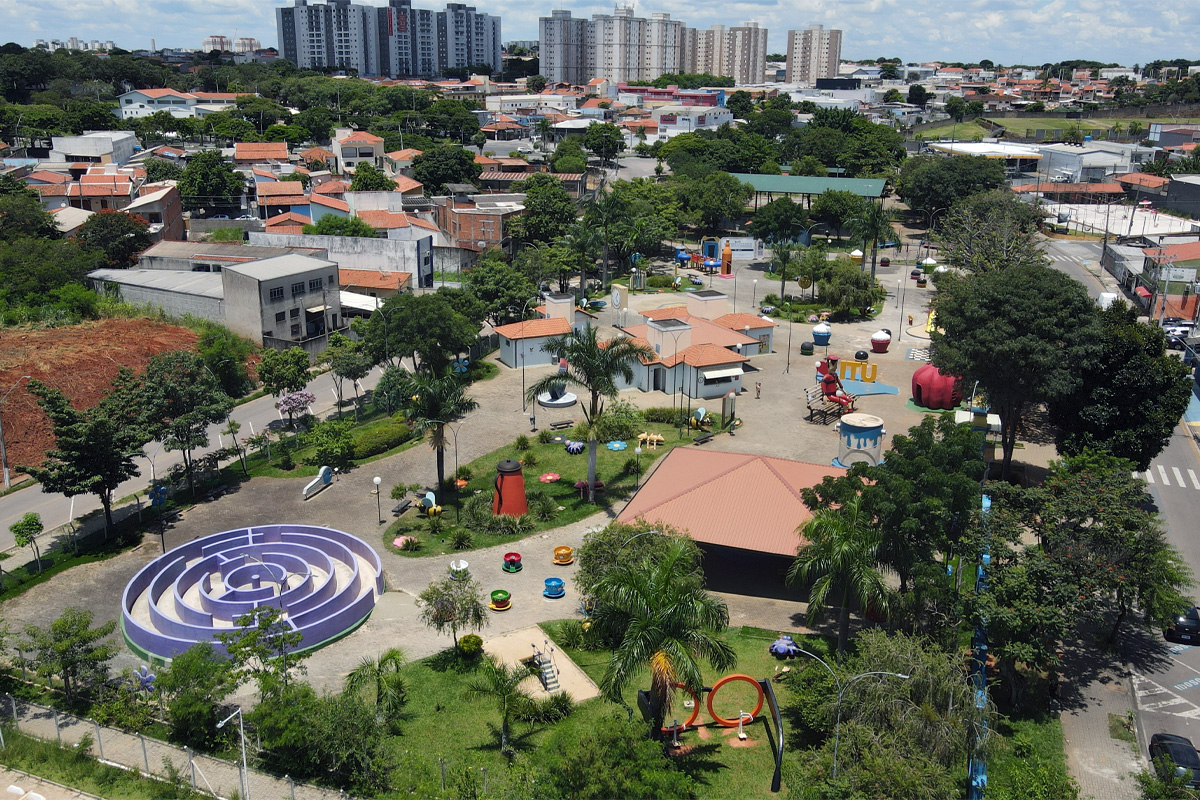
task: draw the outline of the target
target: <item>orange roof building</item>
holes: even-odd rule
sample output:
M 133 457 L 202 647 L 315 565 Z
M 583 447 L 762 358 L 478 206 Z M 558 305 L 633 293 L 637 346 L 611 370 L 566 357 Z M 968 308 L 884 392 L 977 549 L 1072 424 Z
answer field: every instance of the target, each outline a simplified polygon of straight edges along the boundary
M 289 158 L 286 142 L 236 142 L 234 148 L 234 163 L 247 164 L 264 163 L 268 161 L 276 161 L 287 162 Z
M 411 274 L 406 272 L 374 270 L 350 269 L 339 269 L 339 287 L 344 290 L 363 294 L 373 297 L 386 298 L 407 290 L 410 284 Z
M 845 475 L 844 469 L 781 458 L 678 446 L 668 453 L 617 517 L 617 522 L 632 523 L 641 520 L 653 524 L 662 523 L 687 532 L 699 545 L 789 557 L 793 557 L 802 541 L 796 529 L 813 516 L 801 499 L 801 490 L 819 484 L 825 477 Z

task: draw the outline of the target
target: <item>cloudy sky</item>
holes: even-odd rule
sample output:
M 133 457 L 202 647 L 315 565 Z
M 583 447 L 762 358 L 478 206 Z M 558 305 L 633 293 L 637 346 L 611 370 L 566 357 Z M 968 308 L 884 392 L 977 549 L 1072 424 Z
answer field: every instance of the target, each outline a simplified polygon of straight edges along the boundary
M 1200 8 L 1197 4 L 1115 0 L 926 0 L 916 3 L 893 0 L 844 0 L 835 4 L 806 0 L 655 0 L 634 4 L 640 14 L 666 12 L 694 27 L 757 21 L 770 30 L 770 50 L 784 51 L 785 30 L 819 23 L 844 30 L 843 58 L 899 57 L 906 62 L 937 60 L 974 61 L 988 57 L 999 64 L 1042 63 L 1072 58 L 1085 58 L 1130 65 L 1160 58 L 1188 57 L 1200 31 Z M 30 46 L 35 39 L 110 39 L 126 49 L 149 48 L 152 37 L 158 46 L 199 47 L 205 35 L 254 36 L 265 46 L 277 45 L 273 10 L 290 0 L 42 0 L 0 0 L 0 39 Z M 501 3 L 496 0 L 475 0 L 477 9 L 502 16 L 504 39 L 537 39 L 537 18 L 555 8 L 569 8 L 576 17 L 611 11 L 612 5 L 568 2 Z M 418 7 L 439 8 L 442 0 L 415 0 Z

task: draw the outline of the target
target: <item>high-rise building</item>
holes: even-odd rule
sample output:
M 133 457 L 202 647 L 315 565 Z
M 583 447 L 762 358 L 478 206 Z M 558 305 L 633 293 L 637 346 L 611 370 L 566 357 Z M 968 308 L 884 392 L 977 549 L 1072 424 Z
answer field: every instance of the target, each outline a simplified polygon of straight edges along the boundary
M 539 20 L 539 54 L 543 74 L 552 82 L 566 82 L 581 84 L 592 78 L 602 78 L 617 82 L 652 80 L 664 74 L 680 72 L 684 24 L 665 13 L 656 13 L 647 18 L 634 16 L 634 9 L 617 7 L 612 14 L 597 14 L 590 20 L 572 19 L 569 11 L 557 10 Z
M 247 53 L 252 53 L 262 48 L 260 42 L 256 38 L 242 37 L 235 40 L 233 44 L 233 52 L 242 54 Z
M 501 70 L 501 22 L 499 17 L 477 12 L 475 7 L 451 2 L 441 11 L 411 8 L 411 0 L 392 0 L 384 7 L 354 4 L 347 0 L 329 0 L 320 4 L 294 0 L 294 6 L 276 9 L 280 55 L 302 68 L 340 67 L 356 69 L 360 74 L 396 77 L 437 77 L 446 69 L 486 64 L 497 72 Z
M 787 65 L 786 82 L 813 83 L 819 78 L 837 77 L 843 31 L 835 29 L 824 29 L 822 25 L 812 25 L 803 30 L 792 30 L 788 32 Z
M 727 28 L 722 25 L 715 25 L 709 30 L 684 28 L 682 35 L 683 42 L 681 64 L 681 71 L 692 73 L 706 73 L 717 76 L 733 77 L 738 84 L 759 83 L 765 70 L 768 30 L 755 22 L 745 22 L 742 26 Z
M 222 52 L 232 51 L 232 42 L 229 37 L 222 35 L 212 35 L 203 39 L 201 49 L 205 53 L 215 50 Z

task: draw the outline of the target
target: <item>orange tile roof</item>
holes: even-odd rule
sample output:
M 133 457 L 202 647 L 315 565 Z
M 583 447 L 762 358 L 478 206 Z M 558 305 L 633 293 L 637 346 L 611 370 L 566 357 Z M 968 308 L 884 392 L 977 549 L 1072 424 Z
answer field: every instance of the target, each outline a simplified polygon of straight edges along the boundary
M 279 194 L 275 195 L 260 195 L 258 201 L 260 206 L 264 207 L 283 206 L 302 206 L 310 204 L 310 197 L 302 194 Z
M 327 161 L 335 157 L 332 152 L 319 146 L 315 146 L 304 151 L 300 154 L 302 159 L 306 161 Z
M 407 148 L 400 150 L 385 154 L 387 157 L 395 161 L 412 161 L 416 156 L 422 155 L 422 151 L 412 148 Z
M 734 331 L 742 331 L 748 326 L 751 330 L 774 327 L 779 323 L 748 313 L 729 313 L 712 320 L 716 324 L 721 325 Z
M 309 197 L 310 203 L 347 212 L 349 212 L 349 205 L 344 201 L 330 197 L 326 197 L 318 194 L 314 194 Z
M 72 184 L 36 184 L 28 186 L 42 197 L 69 196 L 74 195 L 79 197 L 79 184 L 70 183 Z
M 261 182 L 256 185 L 256 191 L 259 198 L 290 195 L 291 196 L 301 196 L 305 194 L 304 187 L 301 181 L 275 181 L 273 182 Z
M 255 143 L 251 142 L 236 142 L 235 147 L 235 160 L 271 160 L 288 161 L 287 143 L 282 142 Z
M 339 141 L 342 142 L 372 144 L 383 142 L 383 138 L 376 136 L 365 131 L 358 131 Z
M 617 517 L 618 522 L 631 523 L 639 519 L 652 523 L 664 523 L 685 531 L 699 543 L 788 556 L 794 556 L 802 541 L 796 530 L 813 515 L 802 501 L 800 490 L 818 484 L 827 476 L 845 475 L 844 469 L 773 457 L 694 448 L 674 448 L 662 461 Z
M 441 232 L 441 228 L 435 223 L 429 220 L 417 216 L 409 215 L 408 219 L 411 225 L 437 232 Z
M 644 318 L 657 320 L 666 319 L 679 319 L 686 322 L 689 316 L 686 304 L 681 304 L 660 308 L 644 310 L 639 312 Z
M 44 183 L 59 184 L 69 183 L 73 181 L 69 175 L 53 172 L 46 170 L 38 170 L 27 176 L 28 179 L 40 181 Z
M 474 163 L 482 165 L 494 165 L 498 163 L 498 161 L 489 157 L 480 154 L 474 155 Z
M 404 193 L 413 193 L 423 191 L 423 183 L 403 175 L 395 175 L 392 179 L 396 185 L 395 190 Z
M 1153 189 L 1159 189 L 1169 183 L 1170 179 L 1146 173 L 1135 172 L 1116 177 L 1115 181 L 1123 184 L 1127 183 L 1133 185 Z
M 253 175 L 270 179 L 272 181 L 277 181 L 279 178 L 273 172 L 256 167 L 251 170 Z
M 665 366 L 672 367 L 681 361 L 689 366 L 701 368 L 727 364 L 743 363 L 749 361 L 748 357 L 733 352 L 717 344 L 703 343 L 691 346 L 681 351 L 675 356 L 662 360 Z
M 265 221 L 266 226 L 272 226 L 290 222 L 304 224 L 311 224 L 311 219 L 305 215 L 295 212 L 286 212 L 269 218 Z
M 350 184 L 345 181 L 336 180 L 332 181 L 328 181 L 317 186 L 312 191 L 314 194 L 329 195 L 343 194 L 349 190 Z
M 80 184 L 80 194 L 85 197 L 122 196 L 129 196 L 132 192 L 132 186 L 131 182 L 115 183 L 102 183 Z
M 1175 261 L 1189 261 L 1200 259 L 1200 242 L 1188 242 L 1159 248 L 1144 249 L 1145 255 L 1153 259 L 1171 259 Z
M 192 95 L 169 88 L 151 88 L 149 89 L 141 89 L 133 90 L 151 98 L 158 98 L 166 96 L 181 97 L 185 98 Z
M 372 227 L 378 229 L 386 229 L 407 228 L 410 224 L 407 215 L 401 212 L 396 212 L 385 210 L 363 210 L 357 212 L 357 216 Z
M 1045 182 L 1034 184 L 1027 184 L 1011 187 L 1014 193 L 1021 194 L 1034 192 L 1047 193 L 1118 194 L 1124 193 L 1125 189 L 1118 183 L 1066 183 Z
M 567 320 L 560 318 L 541 318 L 512 323 L 495 328 L 495 332 L 506 339 L 513 340 L 536 338 L 566 334 L 571 331 L 571 327 Z
M 369 289 L 398 290 L 409 282 L 411 275 L 406 272 L 348 269 L 339 269 L 339 284 L 344 287 L 351 286 Z

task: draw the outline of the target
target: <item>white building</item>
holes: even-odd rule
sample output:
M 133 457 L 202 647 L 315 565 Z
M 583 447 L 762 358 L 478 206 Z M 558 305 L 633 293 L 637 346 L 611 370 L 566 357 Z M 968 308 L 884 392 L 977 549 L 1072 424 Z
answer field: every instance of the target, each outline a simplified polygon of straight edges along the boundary
M 757 83 L 762 80 L 766 62 L 768 30 L 755 22 L 746 22 L 740 26 L 727 28 L 723 25 L 714 25 L 710 30 L 684 29 L 683 65 L 681 71 L 689 73 L 706 73 L 718 76 L 733 77 L 738 85 Z
M 584 73 L 584 48 L 587 20 L 580 18 L 572 18 L 570 10 L 553 10 L 550 17 L 541 17 L 539 21 L 539 56 L 541 73 L 552 83 L 565 82 L 574 85 L 583 85 L 591 76 Z
M 246 37 L 240 37 L 233 42 L 233 53 L 240 54 L 252 53 L 262 48 L 258 39 Z
M 615 83 L 656 79 L 664 74 L 677 73 L 683 70 L 684 24 L 665 13 L 654 13 L 648 18 L 635 16 L 633 7 L 616 7 L 612 14 L 597 14 L 590 20 L 573 20 L 569 11 L 553 11 L 551 17 L 541 17 L 539 25 L 539 52 L 542 59 L 542 71 L 551 82 L 568 82 L 580 85 L 593 78 L 605 79 Z
M 714 107 L 670 105 L 653 109 L 651 113 L 658 124 L 658 139 L 666 139 L 681 133 L 688 133 L 701 129 L 715 130 L 723 124 L 731 123 L 734 117 L 733 112 L 723 107 Z
M 205 54 L 214 50 L 221 52 L 227 52 L 232 50 L 232 41 L 229 37 L 222 35 L 212 35 L 203 39 L 201 49 Z
M 236 99 L 239 95 L 235 93 L 199 92 L 182 92 L 167 88 L 156 88 L 152 89 L 137 89 L 126 92 L 118 96 L 118 108 L 113 111 L 122 120 L 149 116 L 157 112 L 166 112 L 177 118 L 190 117 L 201 118 L 213 113 L 226 110 L 236 105 Z
M 136 135 L 129 131 L 96 131 L 77 136 L 52 137 L 52 147 L 48 159 L 53 162 L 64 162 L 124 165 L 132 156 L 138 144 Z
M 821 25 L 812 25 L 803 30 L 789 30 L 788 35 L 787 62 L 787 82 L 815 83 L 818 78 L 836 77 L 838 73 L 842 40 L 842 31 L 837 29 L 826 29 Z

